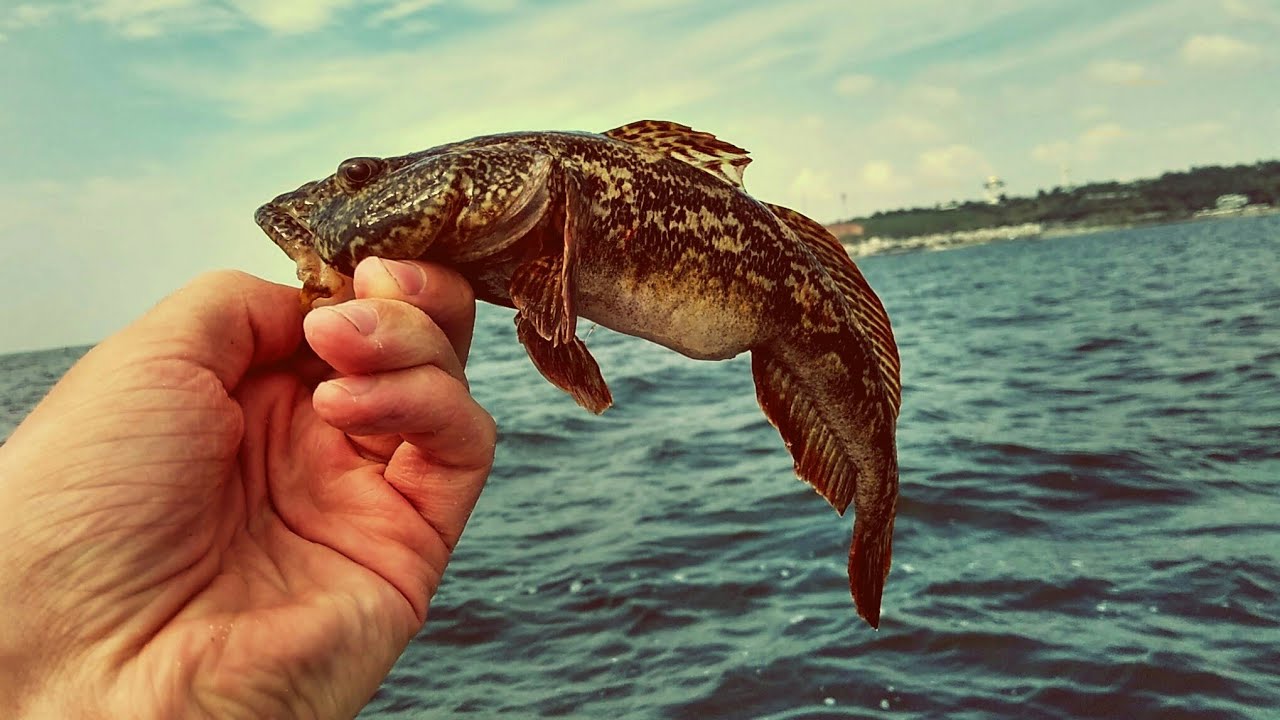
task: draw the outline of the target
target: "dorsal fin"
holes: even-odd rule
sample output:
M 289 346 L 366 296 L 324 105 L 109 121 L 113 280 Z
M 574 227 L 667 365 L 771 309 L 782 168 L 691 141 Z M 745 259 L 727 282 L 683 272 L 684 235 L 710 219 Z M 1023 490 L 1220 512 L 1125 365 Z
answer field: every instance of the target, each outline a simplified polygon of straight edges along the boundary
M 751 162 L 747 151 L 717 138 L 712 134 L 694 130 L 687 126 L 673 122 L 656 120 L 640 120 L 606 131 L 604 135 L 613 139 L 654 150 L 699 168 L 739 188 L 743 188 L 743 173 L 745 166 Z
M 881 302 L 839 241 L 819 223 L 791 209 L 767 203 L 763 203 L 805 243 L 823 265 L 841 290 L 860 327 L 874 345 L 875 354 L 878 359 L 885 387 L 896 417 L 901 401 L 900 361 L 889 318 Z

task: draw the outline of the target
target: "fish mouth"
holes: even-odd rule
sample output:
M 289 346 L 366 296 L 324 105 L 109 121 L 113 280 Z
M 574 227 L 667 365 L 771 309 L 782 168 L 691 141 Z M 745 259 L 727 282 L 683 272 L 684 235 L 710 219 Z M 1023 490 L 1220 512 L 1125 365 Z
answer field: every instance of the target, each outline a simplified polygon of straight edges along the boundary
M 254 215 L 254 220 L 272 240 L 288 254 L 291 247 L 302 245 L 314 245 L 314 234 L 300 221 L 275 200 L 258 207 Z
M 326 264 L 350 277 L 354 272 L 354 259 L 350 252 L 341 252 L 333 257 L 325 257 L 322 251 L 325 244 L 317 242 L 317 236 L 296 210 L 302 195 L 311 185 L 306 185 L 295 191 L 283 194 L 258 208 L 254 215 L 255 222 L 275 244 L 300 266 L 321 263 Z
M 297 277 L 304 283 L 299 296 L 302 313 L 308 312 L 316 302 L 328 298 L 344 299 L 350 295 L 353 268 L 349 258 L 340 257 L 337 262 L 327 262 L 318 251 L 315 233 L 281 200 L 285 195 L 258 208 L 254 216 L 255 221 L 272 240 L 296 263 Z

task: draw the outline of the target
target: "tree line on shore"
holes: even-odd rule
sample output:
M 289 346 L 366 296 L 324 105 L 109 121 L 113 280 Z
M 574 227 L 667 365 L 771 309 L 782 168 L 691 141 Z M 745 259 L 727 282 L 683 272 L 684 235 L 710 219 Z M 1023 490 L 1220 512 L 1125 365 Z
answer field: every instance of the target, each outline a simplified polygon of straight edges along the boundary
M 1180 172 L 1168 172 L 1158 177 L 1125 182 L 1097 182 L 1070 188 L 1056 187 L 1033 196 L 1018 197 L 1000 196 L 998 203 L 972 201 L 941 206 L 883 211 L 848 221 L 862 226 L 864 237 L 908 237 L 1030 223 L 1057 226 L 1119 225 L 1139 223 L 1171 222 L 1190 218 L 1198 212 L 1215 207 L 1219 199 L 1225 196 L 1241 196 L 1248 204 L 1280 207 L 1280 159 L 1247 165 L 1199 167 Z

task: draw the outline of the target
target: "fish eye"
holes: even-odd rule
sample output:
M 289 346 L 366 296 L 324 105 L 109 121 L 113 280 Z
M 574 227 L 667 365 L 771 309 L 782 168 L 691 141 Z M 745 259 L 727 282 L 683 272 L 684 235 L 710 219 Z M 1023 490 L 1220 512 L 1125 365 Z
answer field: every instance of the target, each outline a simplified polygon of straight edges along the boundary
M 384 164 L 381 159 L 369 157 L 358 157 L 343 161 L 339 166 L 337 172 L 338 178 L 347 189 L 352 190 L 358 189 L 372 180 L 382 171 Z

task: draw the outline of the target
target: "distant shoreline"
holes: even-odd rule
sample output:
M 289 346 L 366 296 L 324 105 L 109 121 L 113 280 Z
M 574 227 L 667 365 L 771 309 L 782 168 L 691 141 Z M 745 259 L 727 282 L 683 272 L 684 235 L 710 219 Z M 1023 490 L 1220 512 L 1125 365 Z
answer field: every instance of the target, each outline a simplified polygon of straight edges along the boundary
M 1164 218 L 1120 223 L 1092 223 L 1085 221 L 1070 223 L 1028 223 L 897 238 L 873 236 L 852 241 L 848 236 L 837 238 L 852 257 L 899 254 L 926 251 L 938 251 L 1015 240 L 1036 239 L 1047 240 L 1142 227 L 1148 227 L 1246 217 L 1260 217 L 1280 215 L 1280 207 L 1255 206 L 1227 212 L 1210 211 L 1187 218 L 1175 219 Z

